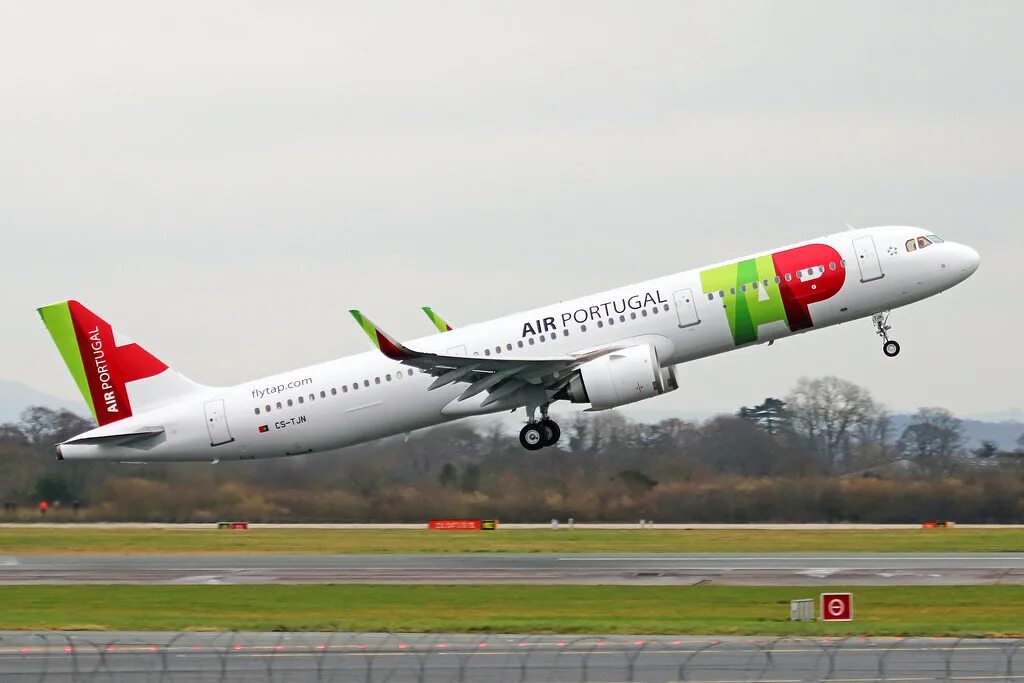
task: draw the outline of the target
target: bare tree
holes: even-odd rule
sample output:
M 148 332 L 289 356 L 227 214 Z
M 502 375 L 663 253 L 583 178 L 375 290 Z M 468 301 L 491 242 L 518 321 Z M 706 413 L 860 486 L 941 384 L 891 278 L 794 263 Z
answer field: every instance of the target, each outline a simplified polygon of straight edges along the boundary
M 905 429 L 900 439 L 899 446 L 904 455 L 915 459 L 923 465 L 939 473 L 948 473 L 954 458 L 962 454 L 964 444 L 962 422 L 949 411 L 943 408 L 930 407 L 919 409 L 915 414 L 912 422 Z
M 788 410 L 792 418 L 793 428 L 805 438 L 811 447 L 824 462 L 830 471 L 835 471 L 841 458 L 849 454 L 857 429 L 879 419 L 883 412 L 867 390 L 851 382 L 830 376 L 816 379 L 801 378 L 787 399 Z

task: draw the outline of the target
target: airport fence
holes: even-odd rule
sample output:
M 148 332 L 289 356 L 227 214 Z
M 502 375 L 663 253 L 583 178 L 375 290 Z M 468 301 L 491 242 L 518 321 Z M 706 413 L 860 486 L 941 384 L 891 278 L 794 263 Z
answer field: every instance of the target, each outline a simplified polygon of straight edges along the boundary
M 1024 680 L 1024 640 L 1004 639 L 842 638 L 729 638 L 650 636 L 579 636 L 356 633 L 25 633 L 0 633 L 0 681 L 141 682 L 243 681 L 247 683 L 299 681 L 523 683 L 717 681 L 946 681 L 955 680 L 988 681 Z

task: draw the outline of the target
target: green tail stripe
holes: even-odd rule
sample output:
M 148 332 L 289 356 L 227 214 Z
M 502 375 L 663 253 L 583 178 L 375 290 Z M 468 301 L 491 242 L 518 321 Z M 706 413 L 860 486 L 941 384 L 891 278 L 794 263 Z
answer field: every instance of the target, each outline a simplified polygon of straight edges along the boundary
M 55 343 L 95 420 L 96 412 L 87 380 L 84 366 L 67 301 L 43 307 L 37 310 Z

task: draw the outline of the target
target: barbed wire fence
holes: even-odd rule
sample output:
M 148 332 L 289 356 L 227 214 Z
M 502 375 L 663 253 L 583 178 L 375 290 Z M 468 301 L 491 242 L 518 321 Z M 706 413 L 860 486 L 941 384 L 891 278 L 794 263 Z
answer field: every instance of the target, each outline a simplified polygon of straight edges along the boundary
M 520 683 L 718 681 L 825 681 L 838 679 L 868 681 L 1024 680 L 1024 639 L 865 638 L 729 638 L 649 636 L 589 636 L 360 633 L 142 633 L 64 632 L 0 633 L 0 682 L 71 682 L 69 683 L 224 681 L 236 682 L 347 681 L 365 683 L 433 682 Z

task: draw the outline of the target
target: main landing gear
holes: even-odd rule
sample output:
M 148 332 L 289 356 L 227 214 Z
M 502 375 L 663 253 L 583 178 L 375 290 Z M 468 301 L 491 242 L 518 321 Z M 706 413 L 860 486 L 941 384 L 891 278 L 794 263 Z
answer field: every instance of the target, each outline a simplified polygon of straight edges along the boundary
M 557 423 L 548 417 L 546 405 L 541 408 L 542 417 L 540 421 L 535 421 L 532 416 L 534 411 L 530 410 L 530 420 L 522 429 L 519 436 L 520 443 L 525 449 L 533 451 L 546 447 L 553 446 L 560 438 L 560 429 Z
M 887 323 L 889 312 L 875 314 L 871 319 L 876 328 L 876 332 L 883 340 L 883 353 L 888 357 L 894 357 L 900 353 L 900 344 L 894 340 L 890 340 L 887 333 L 892 328 Z

